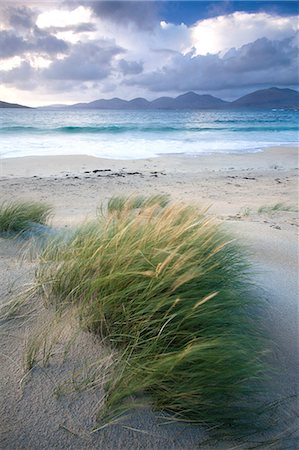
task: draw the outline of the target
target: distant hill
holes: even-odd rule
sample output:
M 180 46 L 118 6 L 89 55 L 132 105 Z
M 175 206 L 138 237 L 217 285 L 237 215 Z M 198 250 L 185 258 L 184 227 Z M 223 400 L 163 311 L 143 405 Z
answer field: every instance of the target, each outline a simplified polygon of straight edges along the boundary
M 151 109 L 172 109 L 173 107 L 174 98 L 164 96 L 166 97 L 161 97 L 154 100 L 150 102 L 151 106 Z
M 209 95 L 200 95 L 193 92 L 189 92 L 179 96 L 175 98 L 167 97 L 161 97 L 151 102 L 150 103 L 150 109 L 171 109 L 175 110 L 186 109 L 198 110 L 207 109 L 216 109 L 223 108 L 228 102 L 222 100 L 216 97 Z
M 283 108 L 290 109 L 295 108 L 299 108 L 299 92 L 291 89 L 282 89 L 274 87 L 267 89 L 259 90 L 246 95 L 230 103 L 230 108 L 242 108 L 246 109 L 251 108 L 268 109 Z
M 193 92 L 189 92 L 175 98 L 169 97 L 161 97 L 151 102 L 143 98 L 138 98 L 128 101 L 117 98 L 109 99 L 108 100 L 102 99 L 87 103 L 80 103 L 67 107 L 71 109 L 102 109 L 125 110 L 132 110 L 136 109 L 140 110 L 159 109 L 175 110 L 182 109 L 216 109 L 221 108 L 228 103 L 218 98 L 208 95 L 200 95 Z
M 79 109 L 119 110 L 212 110 L 251 109 L 299 109 L 299 92 L 291 89 L 284 89 L 274 87 L 267 89 L 258 90 L 241 97 L 234 101 L 229 102 L 208 94 L 202 95 L 193 92 L 189 92 L 175 97 L 160 97 L 152 101 L 149 101 L 143 98 L 135 98 L 129 101 L 118 98 L 96 100 L 88 103 L 79 103 L 72 105 L 63 105 L 59 104 L 40 107 L 39 109 L 59 110 L 64 109 L 68 110 Z M 29 107 L 4 102 L 0 102 L 0 108 L 27 108 Z
M 209 95 L 199 95 L 193 92 L 189 92 L 179 96 L 174 99 L 173 105 L 174 109 L 214 109 L 223 108 L 228 102 L 216 97 Z
M 88 103 L 80 103 L 66 107 L 69 109 L 93 109 L 116 110 L 150 110 L 154 109 L 169 110 L 214 110 L 237 109 L 267 109 L 284 108 L 286 109 L 299 108 L 299 92 L 289 89 L 281 89 L 273 87 L 268 89 L 259 90 L 246 95 L 232 102 L 225 101 L 211 95 L 200 95 L 193 92 L 189 92 L 181 95 L 175 98 L 169 97 L 161 97 L 151 101 L 142 98 L 138 98 L 128 101 L 119 98 L 107 99 L 101 99 Z
M 31 109 L 30 107 L 17 104 L 4 102 L 2 101 L 0 101 L 0 108 L 24 108 Z

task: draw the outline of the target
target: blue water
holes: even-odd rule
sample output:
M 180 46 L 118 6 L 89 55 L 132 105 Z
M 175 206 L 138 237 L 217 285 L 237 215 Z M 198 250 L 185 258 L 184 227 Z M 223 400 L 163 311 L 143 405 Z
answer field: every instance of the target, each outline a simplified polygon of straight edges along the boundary
M 0 109 L 0 156 L 7 157 L 38 155 L 54 155 L 83 154 L 114 159 L 132 159 L 153 157 L 163 154 L 186 154 L 195 156 L 200 154 L 223 153 L 255 152 L 270 146 L 285 145 L 298 145 L 298 111 L 253 111 L 249 112 L 219 111 L 215 112 L 181 111 L 104 111 L 96 110 L 60 111 Z

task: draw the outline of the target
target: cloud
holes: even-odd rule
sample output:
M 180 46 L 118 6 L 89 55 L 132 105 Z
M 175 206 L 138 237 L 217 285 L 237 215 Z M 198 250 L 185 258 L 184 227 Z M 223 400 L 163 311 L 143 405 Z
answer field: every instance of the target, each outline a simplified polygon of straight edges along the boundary
M 26 3 L 19 0 L 15 2 L 3 0 L 0 6 L 0 23 L 1 27 L 7 29 L 11 28 L 20 32 L 24 32 L 33 28 L 35 24 L 36 18 L 38 14 L 37 3 L 34 4 L 34 8 L 30 8 L 24 4 Z
M 143 69 L 143 65 L 142 62 L 131 61 L 127 61 L 123 59 L 121 59 L 118 64 L 118 67 L 124 76 L 125 75 L 131 74 L 130 75 L 134 74 L 134 75 L 142 73 Z
M 40 33 L 32 34 L 26 38 L 16 35 L 13 30 L 2 30 L 0 33 L 0 59 L 4 59 L 19 55 L 20 56 L 26 53 L 35 53 L 40 55 L 45 54 L 51 55 L 61 53 L 67 53 L 69 46 L 65 41 L 57 38 L 56 37 L 46 33 Z
M 47 67 L 34 66 L 27 60 L 23 59 L 19 65 L 9 70 L 0 70 L 0 77 L 2 84 L 24 90 L 55 92 L 63 92 L 63 89 L 67 87 L 68 92 L 76 89 L 82 92 L 87 92 L 91 82 L 95 84 L 99 81 L 107 81 L 117 66 L 117 62 L 115 62 L 115 57 L 124 53 L 124 50 L 118 46 L 112 40 L 97 40 L 99 41 L 80 42 L 71 46 L 69 54 L 63 58 L 54 58 Z M 53 45 L 56 50 L 56 42 L 51 40 L 53 36 L 45 36 L 39 37 L 48 53 Z M 127 62 L 128 66 L 123 65 L 131 73 L 137 73 L 137 69 L 140 70 L 139 63 L 131 62 Z M 42 43 L 38 41 L 39 49 Z
M 51 9 L 44 11 L 37 16 L 36 24 L 39 28 L 44 29 L 54 27 L 63 29 L 65 27 L 77 26 L 83 23 L 90 23 L 91 19 L 91 12 L 89 8 L 81 5 L 72 10 L 62 9 Z
M 33 69 L 29 62 L 23 60 L 19 66 L 8 71 L 1 71 L 0 74 L 2 83 L 16 87 L 23 90 L 31 90 L 36 88 L 37 84 L 37 71 Z
M 25 40 L 21 37 L 15 35 L 12 30 L 2 30 L 0 33 L 0 58 L 4 59 L 12 57 L 21 54 L 27 50 L 28 46 Z
M 90 32 L 96 31 L 96 25 L 91 23 L 83 23 L 79 24 L 75 27 L 74 27 L 72 31 L 75 33 Z
M 243 45 L 239 50 L 232 49 L 224 55 L 223 59 L 224 63 L 229 65 L 231 70 L 237 73 L 254 72 L 264 70 L 274 70 L 281 66 L 292 67 L 292 62 L 297 60 L 297 50 L 295 45 L 293 45 L 293 39 L 285 39 L 281 41 L 272 41 L 266 38 L 261 38 L 250 44 Z
M 67 53 L 69 46 L 65 41 L 48 32 L 37 27 L 35 23 L 38 16 L 38 11 L 29 8 L 25 6 L 7 6 L 0 11 L 3 13 L 2 28 L 5 28 L 0 31 L 0 59 L 5 59 L 17 56 L 23 57 L 26 53 L 30 57 L 33 55 L 41 56 L 42 55 L 56 55 L 60 53 Z
M 252 43 L 244 45 L 239 49 L 232 49 L 223 56 L 219 54 L 197 55 L 193 52 L 185 54 L 175 54 L 163 68 L 125 81 L 128 85 L 135 85 L 147 87 L 150 91 L 178 91 L 182 92 L 193 90 L 197 91 L 231 89 L 247 86 L 266 85 L 295 85 L 299 82 L 298 77 L 298 50 L 294 36 L 280 41 L 272 41 L 266 38 L 259 39 Z
M 35 28 L 34 34 L 31 42 L 29 37 L 28 43 L 29 51 L 38 53 L 42 53 L 51 55 L 51 54 L 55 55 L 58 54 L 67 53 L 69 49 L 69 44 L 63 40 L 59 39 L 55 36 L 49 33 L 39 29 Z
M 8 71 L 1 71 L 0 73 L 1 79 L 4 84 L 18 89 L 24 91 L 33 91 L 44 94 L 53 92 L 57 93 L 61 93 L 64 95 L 76 89 L 82 92 L 87 88 L 84 82 L 79 81 L 75 83 L 71 80 L 58 80 L 54 79 L 49 81 L 45 76 L 45 69 L 37 68 L 32 67 L 30 63 L 23 60 L 19 66 Z
M 102 19 L 111 21 L 121 25 L 125 25 L 132 24 L 138 28 L 145 30 L 149 30 L 154 28 L 159 23 L 158 4 L 157 2 L 145 1 L 110 1 L 98 1 L 86 2 L 92 9 L 95 15 Z
M 71 32 L 75 34 L 80 33 L 88 33 L 96 31 L 97 29 L 96 25 L 92 23 L 84 23 L 84 22 L 77 25 L 67 25 L 63 27 L 54 26 L 50 26 L 46 28 L 47 33 L 54 35 L 58 33 L 60 33 Z
M 226 51 L 231 48 L 236 46 L 240 47 L 245 44 L 252 42 L 260 38 L 266 37 L 271 40 L 280 40 L 289 37 L 298 30 L 298 17 L 294 16 L 288 16 L 284 17 L 271 15 L 266 13 L 254 13 L 236 12 L 232 14 L 219 16 L 213 18 L 200 21 L 190 28 L 193 44 L 197 55 L 206 55 L 208 52 L 214 54 L 222 51 Z
M 16 29 L 24 28 L 25 29 L 30 29 L 34 27 L 37 14 L 36 12 L 35 12 L 31 9 L 25 6 L 21 6 L 19 7 L 13 7 L 9 8 L 8 13 L 9 18 L 8 19 L 10 26 Z
M 228 97 L 236 91 L 272 85 L 295 86 L 298 80 L 298 52 L 294 34 L 298 26 L 298 17 L 272 15 L 265 13 L 236 12 L 224 15 L 227 7 L 230 11 L 230 2 L 215 4 L 220 9 L 219 16 L 199 21 L 192 25 L 168 23 L 160 19 L 160 12 L 165 6 L 158 2 L 124 1 L 87 1 L 73 0 L 44 2 L 19 0 L 14 6 L 11 0 L 0 7 L 2 15 L 0 26 L 0 57 L 2 65 L 0 71 L 2 86 L 32 91 L 37 101 L 39 94 L 48 95 L 52 92 L 69 99 L 92 100 L 108 92 L 110 96 L 121 96 L 127 98 L 138 95 L 148 97 L 171 93 L 171 95 L 192 90 L 203 92 L 225 92 Z
M 63 80 L 78 80 L 82 81 L 99 80 L 108 77 L 112 69 L 112 63 L 115 56 L 119 54 L 123 53 L 123 49 L 112 43 L 114 42 L 102 40 L 103 41 L 93 42 L 79 43 L 73 46 L 70 54 L 65 58 L 61 60 L 56 59 L 48 68 L 44 70 L 43 75 L 45 78 Z

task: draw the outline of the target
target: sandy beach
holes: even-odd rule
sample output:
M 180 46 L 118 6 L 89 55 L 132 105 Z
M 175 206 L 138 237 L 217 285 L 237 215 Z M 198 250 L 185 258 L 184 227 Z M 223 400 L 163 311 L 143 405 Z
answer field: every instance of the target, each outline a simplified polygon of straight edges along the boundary
M 274 357 L 277 372 L 271 381 L 273 385 L 273 400 L 288 398 L 286 405 L 290 419 L 283 418 L 277 428 L 278 441 L 273 445 L 260 448 L 295 449 L 298 442 L 294 433 L 293 415 L 296 404 L 298 361 L 298 152 L 297 148 L 279 147 L 255 153 L 213 155 L 193 157 L 179 155 L 141 160 L 111 160 L 85 156 L 53 156 L 0 159 L 0 201 L 21 199 L 47 202 L 55 208 L 50 224 L 55 227 L 73 227 L 94 216 L 100 204 L 114 195 L 149 194 L 162 193 L 169 194 L 172 200 L 195 204 L 208 209 L 207 214 L 213 216 L 248 247 L 255 272 L 255 293 L 266 300 L 265 322 L 273 341 Z M 21 449 L 120 449 L 208 449 L 249 448 L 246 443 L 205 442 L 206 434 L 199 428 L 186 425 L 159 425 L 156 415 L 150 411 L 136 413 L 124 423 L 93 433 L 95 414 L 101 395 L 98 388 L 61 396 L 57 396 L 57 387 L 79 369 L 106 352 L 108 361 L 114 356 L 93 336 L 81 332 L 69 357 L 63 362 L 59 345 L 48 367 L 34 367 L 24 380 L 24 347 L 33 328 L 49 319 L 51 313 L 40 307 L 37 312 L 24 320 L 3 322 L 1 332 L 0 376 L 1 380 L 1 448 L 6 450 Z M 33 280 L 35 263 L 20 260 L 22 243 L 0 238 L 0 264 L 1 270 L 0 301 L 5 302 Z M 275 211 L 270 207 L 281 204 Z

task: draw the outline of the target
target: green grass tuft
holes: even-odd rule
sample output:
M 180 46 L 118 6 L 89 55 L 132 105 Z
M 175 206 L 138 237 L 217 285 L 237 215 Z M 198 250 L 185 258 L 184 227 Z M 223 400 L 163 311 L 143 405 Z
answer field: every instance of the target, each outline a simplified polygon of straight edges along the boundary
M 287 205 L 284 203 L 277 203 L 273 205 L 266 205 L 259 207 L 258 212 L 260 214 L 269 214 L 281 211 L 291 211 L 296 212 L 299 210 L 293 206 Z
M 116 196 L 111 198 L 108 202 L 107 208 L 109 213 L 116 212 L 120 212 L 124 210 L 124 209 L 128 210 L 132 210 L 137 209 L 154 206 L 154 205 L 159 206 L 163 208 L 169 203 L 169 196 L 165 194 L 157 194 L 148 197 L 141 195 L 137 196 L 133 196 L 128 198 L 124 196 Z
M 258 382 L 263 378 L 265 368 L 262 362 L 264 343 L 259 324 L 258 302 L 250 293 L 249 269 L 243 249 L 215 223 L 195 208 L 179 204 L 164 206 L 159 200 L 151 201 L 130 198 L 126 200 L 118 198 L 109 202 L 107 215 L 79 229 L 67 243 L 53 243 L 44 250 L 37 276 L 37 286 L 58 309 L 74 307 L 77 311 L 83 328 L 99 334 L 120 351 L 112 380 L 107 386 L 107 412 L 115 416 L 131 408 L 130 397 L 145 393 L 149 394 L 153 407 L 172 414 L 175 419 L 230 428 L 254 427 L 259 421 L 256 399 L 259 394 Z
M 253 212 L 253 210 L 252 209 L 248 207 L 245 207 L 240 210 L 240 212 L 236 215 L 240 218 L 241 217 L 249 217 Z
M 51 213 L 52 209 L 51 207 L 45 204 L 36 202 L 5 202 L 0 205 L 0 232 L 19 233 L 30 230 L 35 224 L 45 225 Z

